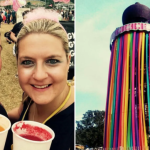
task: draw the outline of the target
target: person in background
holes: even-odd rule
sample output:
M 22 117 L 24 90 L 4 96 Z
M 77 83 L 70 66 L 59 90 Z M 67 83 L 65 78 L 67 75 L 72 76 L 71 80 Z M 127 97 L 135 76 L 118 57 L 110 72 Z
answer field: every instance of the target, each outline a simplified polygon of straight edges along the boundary
M 1 22 L 3 22 L 3 12 L 0 12 L 0 28 L 1 26 Z
M 17 40 L 17 36 L 19 32 L 23 26 L 22 20 L 21 22 L 16 23 L 11 31 L 10 37 L 15 43 Z M 25 17 L 25 15 L 30 11 L 28 10 L 27 10 L 23 12 L 22 14 L 23 20 Z
M 61 13 L 62 19 L 64 19 L 64 12 L 62 8 Z
M 7 22 L 9 25 L 10 21 L 11 13 L 9 9 L 7 12 Z
M 22 21 L 17 23 L 16 23 L 10 33 L 10 39 L 16 43 L 17 39 L 17 36 L 23 25 Z M 22 14 L 23 20 L 25 17 L 25 15 L 30 11 L 28 10 L 27 10 L 23 12 Z M 15 51 L 15 44 L 13 47 L 13 55 L 16 56 Z
M 5 18 L 6 16 L 5 24 L 7 21 L 7 8 L 5 11 Z
M 16 22 L 16 13 L 13 9 L 12 11 L 12 23 L 15 24 Z
M 68 21 L 68 13 L 66 9 L 64 12 L 64 21 Z
M 3 9 L 3 13 L 5 16 L 5 9 Z
M 6 17 L 4 12 L 3 14 L 3 19 L 4 23 L 6 21 Z
M 72 11 L 72 21 L 74 21 L 75 20 L 74 11 L 73 9 Z
M 72 11 L 70 11 L 68 17 L 68 21 L 72 21 L 73 16 Z
M 57 11 L 59 15 L 59 21 L 63 20 L 62 19 L 62 16 L 60 10 L 57 10 Z

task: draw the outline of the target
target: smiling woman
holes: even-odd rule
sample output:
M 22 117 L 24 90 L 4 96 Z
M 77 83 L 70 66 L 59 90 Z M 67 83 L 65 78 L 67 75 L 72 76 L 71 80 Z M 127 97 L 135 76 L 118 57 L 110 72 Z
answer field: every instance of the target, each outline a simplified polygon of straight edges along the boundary
M 66 54 L 63 48 L 62 42 L 59 38 L 49 34 L 46 34 L 32 33 L 23 38 L 20 42 L 18 46 L 19 50 L 18 57 L 18 73 L 20 84 L 23 90 L 38 104 L 47 104 L 51 102 L 55 103 L 51 110 L 52 113 L 56 108 L 54 106 L 59 106 L 63 101 L 65 97 L 66 93 L 68 93 L 68 86 L 66 83 L 67 78 L 67 74 L 69 67 L 69 61 L 70 57 L 68 56 L 66 59 Z M 37 44 L 37 41 L 41 41 L 39 42 Z
M 69 51 L 68 44 L 68 40 L 67 33 L 61 25 L 57 20 L 58 14 L 54 12 L 43 10 L 45 9 L 37 9 L 32 12 L 27 14 L 24 21 L 24 25 L 18 35 L 17 39 L 16 48 L 16 52 L 18 71 L 18 77 L 20 85 L 24 92 L 23 95 L 23 100 L 19 108 L 16 108 L 8 113 L 9 118 L 13 121 L 24 120 L 30 120 L 39 122 L 44 124 L 50 127 L 55 133 L 55 138 L 52 143 L 51 150 L 59 150 L 57 149 L 66 150 L 70 150 L 74 149 L 74 88 L 67 81 L 67 76 L 69 68 L 70 59 L 71 57 Z M 12 145 L 11 133 L 9 131 L 9 135 L 6 144 Z M 39 15 L 37 14 L 42 14 L 42 17 Z

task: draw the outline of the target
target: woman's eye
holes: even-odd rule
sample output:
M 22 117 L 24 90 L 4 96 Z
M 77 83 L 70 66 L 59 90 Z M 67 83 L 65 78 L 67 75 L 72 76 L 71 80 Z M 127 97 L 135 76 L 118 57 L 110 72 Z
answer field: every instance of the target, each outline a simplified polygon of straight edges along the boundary
M 50 59 L 45 62 L 51 64 L 56 64 L 60 62 L 59 60 L 54 59 Z
M 34 63 L 30 60 L 25 60 L 20 63 L 23 65 L 32 65 Z

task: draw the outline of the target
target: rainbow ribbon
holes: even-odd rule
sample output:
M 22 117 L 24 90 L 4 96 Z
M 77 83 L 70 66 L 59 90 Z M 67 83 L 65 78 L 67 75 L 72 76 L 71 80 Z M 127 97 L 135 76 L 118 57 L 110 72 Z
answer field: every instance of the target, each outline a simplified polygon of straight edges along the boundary
M 148 150 L 149 146 L 148 143 L 148 139 L 150 132 L 150 33 L 143 31 L 132 31 L 123 33 L 116 37 L 112 44 L 111 55 L 110 60 L 108 80 L 107 91 L 105 119 L 104 134 L 104 149 L 117 149 L 121 148 L 126 149 L 132 148 L 133 150 L 137 149 L 142 150 Z

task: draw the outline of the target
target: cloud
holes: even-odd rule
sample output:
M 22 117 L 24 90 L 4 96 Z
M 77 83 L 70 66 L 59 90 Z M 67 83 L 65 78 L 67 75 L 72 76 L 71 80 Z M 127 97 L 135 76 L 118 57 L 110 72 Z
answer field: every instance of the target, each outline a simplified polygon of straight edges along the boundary
M 82 120 L 83 115 L 80 115 L 76 116 L 76 121 L 78 121 Z
M 111 0 L 107 1 L 101 0 L 101 3 L 99 0 L 95 0 L 93 5 L 92 1 L 84 3 L 85 0 L 80 1 L 78 0 L 77 3 L 76 30 L 76 73 L 75 71 L 76 79 L 76 120 L 82 120 L 83 115 L 86 111 L 91 110 L 105 110 L 106 99 L 107 89 L 108 76 L 110 56 L 111 52 L 109 48 L 110 40 L 111 35 L 116 28 L 122 26 L 122 14 L 125 9 L 130 5 L 134 4 L 136 2 L 133 0 L 129 1 L 119 0 Z M 147 5 L 149 8 L 149 0 L 142 0 L 140 3 Z
M 76 22 L 76 29 L 77 27 L 76 34 L 76 80 L 77 80 L 76 84 L 76 88 L 78 91 L 87 92 L 93 92 L 97 94 L 98 94 L 104 98 L 106 97 L 107 87 L 108 74 L 109 66 L 109 62 L 111 51 L 110 53 L 109 45 L 110 37 L 112 33 L 115 29 L 116 22 L 109 21 L 107 25 L 103 26 L 103 24 L 98 23 L 97 19 L 102 17 L 97 12 L 94 17 L 90 18 L 84 22 Z
M 122 26 L 122 15 L 124 10 L 130 5 L 134 4 L 136 2 L 133 0 L 129 1 L 117 0 L 115 1 L 111 0 L 99 3 L 99 0 L 94 1 L 94 5 L 91 1 L 84 3 L 83 1 L 77 1 L 76 30 L 76 55 L 75 59 L 76 65 L 76 73 L 75 71 L 76 79 L 76 119 L 77 120 L 83 119 L 81 114 L 84 114 L 87 110 L 91 110 L 96 109 L 103 110 L 105 109 L 107 90 L 108 75 L 109 67 L 110 56 L 111 52 L 109 48 L 110 40 L 111 35 L 116 28 Z M 143 4 L 147 2 L 149 5 L 149 2 L 145 0 L 144 2 L 142 1 Z
M 76 113 L 75 113 L 76 115 L 75 120 L 78 121 L 82 120 L 83 114 L 85 114 L 88 110 L 92 110 L 93 111 L 97 110 L 102 111 L 100 110 L 105 110 L 106 99 L 102 99 L 99 94 L 91 93 L 85 93 L 78 91 L 76 91 Z

